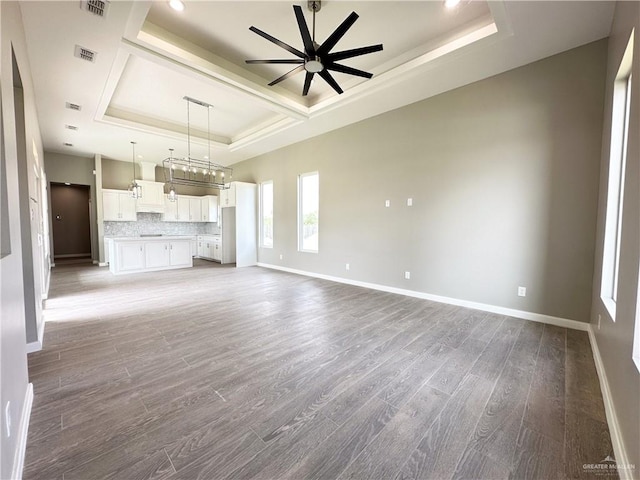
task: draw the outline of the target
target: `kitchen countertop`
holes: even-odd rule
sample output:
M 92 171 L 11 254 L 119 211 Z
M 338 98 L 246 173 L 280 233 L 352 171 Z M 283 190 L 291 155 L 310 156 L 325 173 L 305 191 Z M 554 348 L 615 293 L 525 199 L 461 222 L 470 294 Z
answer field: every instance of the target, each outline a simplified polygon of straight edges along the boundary
M 174 240 L 194 240 L 196 237 L 196 235 L 161 235 L 159 236 L 140 236 L 118 237 L 109 237 L 110 240 L 115 241 L 151 241 Z

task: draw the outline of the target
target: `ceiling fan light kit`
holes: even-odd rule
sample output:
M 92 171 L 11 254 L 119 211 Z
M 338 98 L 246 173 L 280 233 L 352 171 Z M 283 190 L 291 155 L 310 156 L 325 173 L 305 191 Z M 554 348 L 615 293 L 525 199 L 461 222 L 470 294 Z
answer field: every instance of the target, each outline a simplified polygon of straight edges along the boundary
M 330 71 L 338 72 L 370 79 L 374 74 L 337 63 L 339 61 L 383 50 L 383 45 L 379 44 L 332 53 L 331 51 L 359 17 L 356 12 L 352 12 L 321 45 L 315 41 L 315 15 L 321 8 L 321 0 L 308 1 L 308 7 L 313 13 L 312 33 L 310 33 L 301 7 L 297 5 L 293 6 L 294 11 L 304 46 L 303 52 L 281 41 L 256 27 L 251 26 L 250 30 L 291 53 L 299 58 L 290 59 L 245 60 L 247 64 L 293 64 L 298 66 L 268 84 L 273 86 L 302 71 L 306 73 L 302 95 L 307 96 L 313 78 L 316 73 L 322 77 L 339 95 L 344 92 L 330 73 Z

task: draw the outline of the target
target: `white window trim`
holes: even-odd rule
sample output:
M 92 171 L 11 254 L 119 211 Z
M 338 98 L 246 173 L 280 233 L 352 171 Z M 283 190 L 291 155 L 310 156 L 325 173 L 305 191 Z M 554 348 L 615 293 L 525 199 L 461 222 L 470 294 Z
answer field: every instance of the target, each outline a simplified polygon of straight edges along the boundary
M 264 189 L 264 185 L 269 184 L 272 186 L 272 206 L 273 204 L 273 196 L 274 192 L 273 185 L 273 180 L 269 180 L 260 183 L 259 198 L 259 225 L 260 247 L 263 248 L 273 248 L 273 243 L 275 243 L 275 238 L 272 239 L 272 244 L 268 245 L 264 243 L 264 209 L 263 211 L 264 203 L 263 199 Z M 272 236 L 275 237 L 275 235 Z
M 624 204 L 624 188 L 626 173 L 627 150 L 630 108 L 634 32 L 633 29 L 615 78 L 612 105 L 611 130 L 609 161 L 609 170 L 602 265 L 602 270 L 600 294 L 601 300 L 611 318 L 615 323 L 620 257 L 621 235 L 623 226 L 622 219 Z
M 312 171 L 314 172 L 309 172 L 298 175 L 298 187 L 297 194 L 298 198 L 297 219 L 298 241 L 298 251 L 304 253 L 310 253 L 317 254 L 319 251 L 319 244 L 318 246 L 318 250 L 304 249 L 303 246 L 303 234 L 304 224 L 302 216 L 302 181 L 304 177 L 317 175 L 319 183 L 319 171 Z

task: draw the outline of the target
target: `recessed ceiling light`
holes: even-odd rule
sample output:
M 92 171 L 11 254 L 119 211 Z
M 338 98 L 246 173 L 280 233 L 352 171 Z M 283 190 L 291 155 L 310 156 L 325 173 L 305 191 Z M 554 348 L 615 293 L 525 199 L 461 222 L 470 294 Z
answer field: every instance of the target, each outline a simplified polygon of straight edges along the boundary
M 185 7 L 183 2 L 180 0 L 170 0 L 169 3 L 170 7 L 175 10 L 178 11 L 183 11 Z
M 445 2 L 444 3 L 446 8 L 450 8 L 450 9 L 455 7 L 459 4 L 461 0 L 445 0 Z
M 68 186 L 72 185 L 68 182 L 65 182 L 63 183 L 67 186 Z

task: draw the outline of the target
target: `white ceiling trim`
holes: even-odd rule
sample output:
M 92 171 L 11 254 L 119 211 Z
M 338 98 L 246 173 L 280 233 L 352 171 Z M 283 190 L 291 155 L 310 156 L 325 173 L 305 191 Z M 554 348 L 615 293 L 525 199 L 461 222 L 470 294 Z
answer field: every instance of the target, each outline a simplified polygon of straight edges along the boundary
M 355 101 L 361 100 L 402 81 L 425 68 L 434 68 L 440 60 L 456 51 L 487 40 L 497 35 L 501 37 L 511 33 L 503 2 L 491 2 L 491 18 L 485 19 L 491 23 L 479 26 L 468 33 L 428 52 L 345 90 L 341 96 L 331 95 L 310 107 L 300 104 L 304 97 L 295 97 L 285 89 L 266 87 L 260 84 L 262 77 L 247 79 L 247 72 L 237 73 L 238 67 L 194 45 L 177 38 L 165 39 L 174 35 L 154 25 L 145 24 L 143 29 L 136 31 L 135 25 L 139 25 L 149 7 L 149 1 L 133 9 L 126 33 L 110 74 L 95 120 L 117 125 L 179 139 L 185 136 L 174 131 L 140 123 L 119 116 L 107 115 L 109 104 L 125 68 L 129 55 L 134 55 L 193 78 L 223 87 L 248 97 L 259 105 L 288 118 L 264 122 L 236 135 L 227 142 L 216 142 L 216 147 L 236 152 L 243 148 L 294 127 L 305 121 L 335 110 Z

